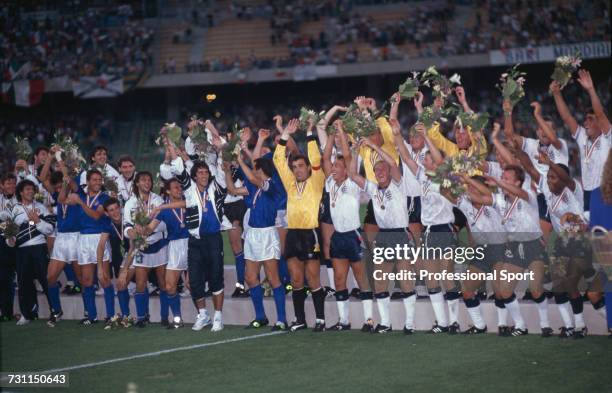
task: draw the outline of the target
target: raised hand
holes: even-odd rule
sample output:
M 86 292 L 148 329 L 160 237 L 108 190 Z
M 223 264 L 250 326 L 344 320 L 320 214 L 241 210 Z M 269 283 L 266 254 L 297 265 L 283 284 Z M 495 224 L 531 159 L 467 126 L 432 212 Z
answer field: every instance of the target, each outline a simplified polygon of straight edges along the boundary
M 494 121 L 492 133 L 492 138 L 497 140 L 501 129 L 501 127 L 500 123 Z
M 413 98 L 413 102 L 415 107 L 419 112 L 423 110 L 423 102 L 424 96 L 422 92 L 418 91 L 417 90 L 415 97 Z
M 502 106 L 503 110 L 506 115 L 511 115 L 513 110 L 513 108 L 511 102 L 508 100 L 504 100 Z
M 271 133 L 269 129 L 259 129 L 258 132 L 258 138 L 262 140 L 265 140 L 269 138 Z
M 426 135 L 426 131 L 427 131 L 425 126 L 424 123 L 419 122 L 414 126 L 415 130 L 416 131 L 424 136 Z
M 460 103 L 462 104 L 466 102 L 465 90 L 464 89 L 462 86 L 458 86 L 454 89 L 455 91 L 455 93 L 459 102 Z
M 284 128 L 283 133 L 290 135 L 294 134 L 298 129 L 299 127 L 299 120 L 294 118 L 295 119 L 292 119 L 288 122 L 286 127 Z
M 541 150 L 539 150 L 538 159 L 537 157 L 538 161 L 539 162 L 546 165 L 550 165 L 551 163 L 550 157 L 548 155 L 545 151 Z
M 367 98 L 366 101 L 366 107 L 371 110 L 374 111 L 376 111 L 377 108 L 375 99 L 371 98 Z
M 594 87 L 592 79 L 590 73 L 586 70 L 582 69 L 578 71 L 578 76 L 579 76 L 577 80 L 582 87 L 586 90 L 590 90 L 594 89 Z
M 358 96 L 354 101 L 355 105 L 356 103 L 358 107 L 360 110 L 363 110 L 367 108 L 367 98 L 364 96 Z
M 240 139 L 241 141 L 246 142 L 244 141 L 249 141 L 251 138 L 252 133 L 250 127 L 244 127 L 241 134 Z
M 533 113 L 535 117 L 541 117 L 542 111 L 541 105 L 539 102 L 535 101 L 533 102 L 531 102 L 530 105 L 533 109 Z
M 275 115 L 273 118 L 274 122 L 275 120 L 275 125 L 277 130 L 279 133 L 283 133 L 283 120 L 281 115 Z
M 550 84 L 549 87 L 551 94 L 556 95 L 554 94 L 559 94 L 561 90 L 560 86 L 558 82 L 553 80 Z

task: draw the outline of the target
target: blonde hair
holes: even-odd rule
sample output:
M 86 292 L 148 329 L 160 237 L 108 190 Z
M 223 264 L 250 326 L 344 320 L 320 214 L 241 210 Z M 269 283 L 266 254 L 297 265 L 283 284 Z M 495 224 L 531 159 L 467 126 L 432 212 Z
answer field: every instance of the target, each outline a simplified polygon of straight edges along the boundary
M 601 185 L 601 193 L 603 201 L 607 204 L 612 204 L 612 153 L 609 153 L 606 161 L 604 166 Z

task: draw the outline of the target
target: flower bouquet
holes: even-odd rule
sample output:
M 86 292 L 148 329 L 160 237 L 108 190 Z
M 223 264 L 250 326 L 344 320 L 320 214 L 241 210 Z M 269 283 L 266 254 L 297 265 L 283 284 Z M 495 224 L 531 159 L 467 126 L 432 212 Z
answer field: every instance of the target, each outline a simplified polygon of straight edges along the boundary
M 15 144 L 15 153 L 17 160 L 21 159 L 27 161 L 32 157 L 33 151 L 30 145 L 27 137 L 21 137 L 17 136 L 14 138 Z
M 526 73 L 518 70 L 519 63 L 506 72 L 502 74 L 500 78 L 500 82 L 496 86 L 502 93 L 503 99 L 509 101 L 513 107 L 525 96 L 524 85 Z
M 299 122 L 299 127 L 303 130 L 307 130 L 310 119 L 316 125 L 321 118 L 324 114 L 324 112 L 318 113 L 313 110 L 303 107 L 300 109 Z
M 203 156 L 207 154 L 210 150 L 211 146 L 206 128 L 203 121 L 196 116 L 192 116 L 187 126 L 188 130 L 188 134 L 194 146 L 194 150 L 198 156 Z
M 9 239 L 15 237 L 19 232 L 19 227 L 14 221 L 13 217 L 9 216 L 6 220 L 1 223 L 0 224 L 0 233 L 5 239 Z M 11 211 L 12 209 L 12 205 L 11 207 L 7 206 Z
M 555 66 L 551 79 L 557 82 L 562 90 L 566 86 L 571 79 L 573 73 L 577 71 L 581 64 L 582 60 L 580 52 L 578 52 L 573 56 L 561 56 L 557 58 L 555 62 Z
M 145 228 L 149 225 L 152 220 L 143 204 L 139 202 L 135 210 L 131 212 L 131 217 L 133 222 L 135 226 L 139 226 Z M 139 233 L 137 233 L 136 237 L 132 241 L 133 245 L 131 253 L 133 257 L 138 253 L 145 250 L 148 245 L 145 236 Z
M 479 159 L 473 156 L 469 157 L 465 155 L 456 155 L 451 157 L 447 157 L 442 164 L 439 165 L 433 173 L 428 173 L 432 182 L 440 185 L 440 187 L 447 190 L 453 198 L 457 198 L 466 191 L 465 185 L 459 173 L 465 174 L 470 177 L 479 173 Z
M 340 118 L 343 123 L 344 131 L 356 140 L 370 136 L 377 132 L 378 128 L 375 115 L 370 109 L 360 110 L 356 104 L 351 104 L 348 109 Z
M 436 70 L 435 66 L 430 66 L 422 75 L 420 81 L 423 86 L 432 87 L 434 97 L 439 97 L 446 98 L 451 92 L 452 87 L 456 85 L 461 85 L 460 75 L 455 73 L 449 78 L 441 74 Z
M 69 173 L 76 175 L 80 173 L 86 161 L 84 157 L 83 157 L 77 144 L 73 142 L 71 137 L 66 135 L 62 135 L 60 130 L 57 130 L 54 135 L 55 143 L 51 146 L 56 146 L 60 149 L 55 154 L 55 159 L 59 161 L 63 160 Z
M 398 87 L 398 91 L 402 99 L 410 99 L 414 98 L 419 89 L 420 83 L 418 78 L 419 74 L 418 72 L 412 72 L 412 76 L 409 76 L 404 83 L 403 83 Z
M 223 145 L 222 150 L 222 157 L 223 161 L 230 162 L 235 161 L 240 153 L 241 148 L 240 143 L 241 145 L 241 139 L 243 131 L 242 129 L 240 130 L 237 129 L 237 125 L 234 125 L 234 130 L 231 134 L 231 138 L 227 142 L 227 143 Z
M 161 141 L 162 143 L 165 137 L 171 145 L 177 147 L 181 147 L 183 142 L 182 137 L 182 129 L 175 123 L 165 123 L 163 127 L 162 127 L 160 131 L 160 135 L 156 141 L 156 144 L 160 145 Z

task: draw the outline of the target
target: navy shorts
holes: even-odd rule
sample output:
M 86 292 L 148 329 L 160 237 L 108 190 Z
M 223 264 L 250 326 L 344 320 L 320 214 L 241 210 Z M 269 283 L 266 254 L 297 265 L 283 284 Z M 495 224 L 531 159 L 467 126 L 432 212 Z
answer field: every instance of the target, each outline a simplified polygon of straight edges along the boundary
M 548 208 L 545 196 L 542 193 L 537 195 L 538 208 L 539 212 L 539 217 L 540 219 L 550 223 L 550 217 L 548 212 Z
M 502 244 L 498 244 L 478 245 L 475 247 L 483 247 L 484 258 L 482 259 L 473 258 L 468 265 L 473 266 L 486 273 L 492 272 L 493 268 L 496 263 L 504 262 L 506 247 L 506 243 Z
M 407 199 L 409 215 L 409 224 L 416 223 L 421 223 L 421 196 L 416 196 L 414 197 L 408 197 Z
M 341 232 L 334 231 L 331 238 L 330 251 L 330 257 L 333 259 L 347 259 L 351 262 L 358 262 L 362 260 L 363 255 L 362 238 L 358 231 L 354 230 L 355 231 Z
M 247 208 L 244 200 L 237 200 L 237 201 L 225 204 L 223 208 L 225 214 L 229 221 L 233 223 L 233 222 L 238 221 L 242 226 L 244 216 L 246 213 Z
M 456 247 L 456 235 L 451 225 L 449 224 L 441 224 L 439 225 L 433 225 L 425 228 L 421 235 L 421 245 L 426 245 L 429 247 L 438 247 L 443 249 L 449 247 Z
M 584 210 L 585 212 L 590 210 L 590 201 L 591 191 L 585 190 L 583 190 L 583 196 Z
M 398 245 L 403 248 L 403 245 L 406 244 L 410 247 L 415 247 L 415 243 L 412 235 L 408 228 L 383 229 L 381 228 L 376 235 L 375 241 L 373 247 L 374 249 L 379 248 L 387 249 L 385 248 L 395 249 Z M 387 262 L 395 262 L 395 260 L 384 260 Z
M 522 268 L 526 270 L 533 261 L 545 261 L 545 249 L 541 238 L 535 240 L 523 242 L 509 242 L 506 247 L 505 258 L 504 262 L 509 263 Z
M 330 200 L 329 193 L 325 191 L 324 190 L 320 204 L 319 213 L 319 222 L 328 224 L 333 225 L 333 224 L 330 211 Z

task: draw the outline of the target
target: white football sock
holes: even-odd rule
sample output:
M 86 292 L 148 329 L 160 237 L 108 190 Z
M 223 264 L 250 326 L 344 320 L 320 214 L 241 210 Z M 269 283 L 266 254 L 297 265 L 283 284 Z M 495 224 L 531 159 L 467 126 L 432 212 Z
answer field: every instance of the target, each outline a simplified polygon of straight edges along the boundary
M 343 300 L 345 301 L 336 301 L 339 317 L 340 323 L 345 325 L 348 324 L 349 308 L 348 310 L 349 305 L 348 300 Z
M 373 300 L 371 299 L 366 299 L 362 300 L 362 305 L 364 317 L 364 322 L 368 320 L 369 319 L 373 319 Z
M 525 323 L 521 313 L 520 306 L 518 300 L 514 299 L 513 301 L 509 303 L 505 303 L 505 306 L 514 321 L 515 325 L 515 328 L 523 330 L 525 329 Z
M 222 320 L 222 311 L 217 310 L 215 310 L 214 314 L 214 318 L 212 319 L 219 321 L 217 320 Z
M 596 310 L 604 319 L 607 319 L 606 309 L 605 305 L 604 307 L 602 307 Z
M 508 311 L 506 308 L 496 307 L 497 312 L 498 326 L 507 326 L 507 321 Z
M 584 328 L 585 326 L 584 318 L 583 317 L 583 313 L 578 313 L 580 314 L 574 314 L 575 326 L 576 329 L 579 330 Z
M 390 302 L 390 298 L 389 296 L 385 298 L 377 298 L 376 303 L 377 303 L 377 307 L 380 315 L 381 320 L 380 324 L 389 327 L 390 325 L 389 312 Z
M 429 294 L 430 299 L 434 312 L 436 319 L 438 325 L 442 327 L 448 327 L 448 320 L 446 315 L 444 295 L 440 292 L 439 292 L 434 294 Z
M 475 327 L 479 329 L 484 329 L 486 326 L 484 319 L 483 319 L 480 305 L 475 306 L 477 307 L 468 307 L 467 310 L 473 322 Z
M 452 324 L 456 322 L 458 323 L 458 305 L 459 300 L 458 299 L 455 299 L 451 300 L 447 300 L 448 307 L 449 311 L 449 320 L 450 324 Z
M 206 308 L 200 308 L 199 310 L 198 308 L 199 314 L 199 315 L 203 317 L 203 318 L 207 318 L 209 316 L 208 312 Z
M 572 311 L 571 306 L 569 301 L 564 302 L 566 303 L 557 304 L 559 311 L 563 321 L 565 327 L 568 328 L 573 328 L 573 322 L 571 317 L 572 313 Z
M 416 308 L 415 309 L 416 301 L 416 295 L 413 295 L 403 299 L 404 306 L 406 315 L 405 316 L 405 327 L 408 329 L 413 329 L 415 328 L 414 324 L 414 320 Z
M 548 304 L 547 300 L 545 300 L 539 303 L 536 303 L 539 315 L 540 325 L 541 328 L 545 328 L 550 327 L 550 324 L 548 314 Z

